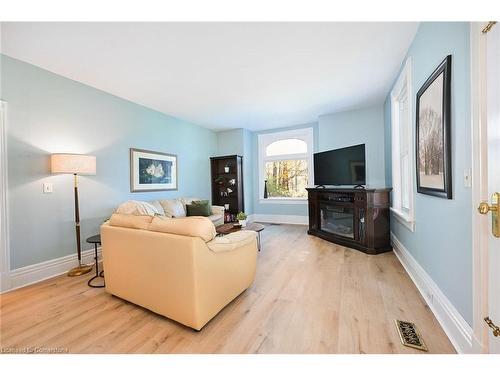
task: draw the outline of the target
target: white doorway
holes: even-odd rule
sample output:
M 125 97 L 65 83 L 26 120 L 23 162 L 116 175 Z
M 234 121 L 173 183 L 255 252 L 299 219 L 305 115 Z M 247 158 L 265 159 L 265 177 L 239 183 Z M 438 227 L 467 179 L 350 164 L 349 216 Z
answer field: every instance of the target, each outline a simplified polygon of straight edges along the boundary
M 7 103 L 3 101 L 0 101 L 0 292 L 10 289 L 10 264 L 9 243 L 8 220 L 7 179 L 7 144 L 6 140 L 7 134 L 6 130 L 7 124 Z
M 493 23 L 471 23 L 472 114 L 473 114 L 473 204 L 475 209 L 482 203 L 482 215 L 477 209 L 473 210 L 474 282 L 474 334 L 477 347 L 475 352 L 493 353 L 500 354 L 500 327 L 497 331 L 494 326 L 500 326 L 500 227 L 495 234 L 495 218 L 498 213 L 498 223 L 500 223 L 500 206 L 494 195 L 496 192 L 500 193 L 500 26 Z M 489 326 L 484 319 L 488 317 L 491 321 Z

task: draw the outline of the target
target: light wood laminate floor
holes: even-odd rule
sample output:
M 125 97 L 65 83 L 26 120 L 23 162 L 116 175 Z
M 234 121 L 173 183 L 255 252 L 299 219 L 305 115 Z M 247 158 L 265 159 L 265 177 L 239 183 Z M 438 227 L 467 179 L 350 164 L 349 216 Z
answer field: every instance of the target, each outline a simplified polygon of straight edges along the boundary
M 417 350 L 402 346 L 393 319 L 416 322 L 431 353 L 454 353 L 452 345 L 399 262 L 393 253 L 371 256 L 307 235 L 305 226 L 281 225 L 267 225 L 262 234 L 262 252 L 258 255 L 257 274 L 254 284 L 223 310 L 199 332 L 108 294 L 102 289 L 92 289 L 87 286 L 87 281 L 93 274 L 75 278 L 61 276 L 1 295 L 0 328 L 0 344 L 4 352 L 17 348 L 56 348 L 73 353 L 423 353 Z

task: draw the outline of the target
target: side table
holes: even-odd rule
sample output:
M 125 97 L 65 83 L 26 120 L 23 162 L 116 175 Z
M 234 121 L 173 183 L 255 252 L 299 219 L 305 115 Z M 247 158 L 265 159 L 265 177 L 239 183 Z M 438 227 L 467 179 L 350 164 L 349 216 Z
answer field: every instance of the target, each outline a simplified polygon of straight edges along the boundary
M 105 283 L 102 284 L 104 285 L 92 285 L 92 281 L 97 278 L 102 277 L 104 278 L 104 273 L 103 269 L 99 274 L 98 259 L 98 245 L 101 245 L 101 239 L 100 234 L 89 237 L 85 240 L 87 241 L 85 242 L 94 244 L 95 252 L 95 263 L 96 275 L 89 280 L 88 282 L 88 286 L 90 287 L 97 288 L 101 288 L 105 287 Z

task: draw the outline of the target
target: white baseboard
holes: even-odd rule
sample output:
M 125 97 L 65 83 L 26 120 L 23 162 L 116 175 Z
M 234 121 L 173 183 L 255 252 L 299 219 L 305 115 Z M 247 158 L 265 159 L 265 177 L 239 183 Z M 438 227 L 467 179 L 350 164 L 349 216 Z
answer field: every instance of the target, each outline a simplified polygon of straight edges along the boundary
M 16 269 L 10 271 L 9 282 L 5 285 L 9 288 L 6 290 L 2 290 L 2 293 L 16 289 L 45 280 L 65 273 L 78 265 L 78 261 L 77 254 L 73 254 L 32 265 Z M 95 249 L 91 249 L 82 252 L 82 262 L 86 264 L 94 264 Z M 98 246 L 98 256 L 101 257 L 101 248 Z
M 412 256 L 409 252 L 393 233 L 390 234 L 394 252 L 416 286 L 422 296 L 432 311 L 458 353 L 463 353 L 468 354 L 474 352 L 473 347 L 473 330 L 456 309 L 431 278 Z
M 308 216 L 294 215 L 286 215 L 264 214 L 252 214 L 252 221 L 259 222 L 267 223 L 282 224 L 289 224 L 308 225 L 309 221 Z

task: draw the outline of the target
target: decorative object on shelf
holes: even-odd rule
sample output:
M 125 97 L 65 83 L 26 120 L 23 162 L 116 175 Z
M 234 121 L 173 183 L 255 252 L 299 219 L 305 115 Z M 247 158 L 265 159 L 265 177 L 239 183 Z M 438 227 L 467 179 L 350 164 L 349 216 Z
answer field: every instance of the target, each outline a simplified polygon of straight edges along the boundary
M 227 173 L 231 172 L 230 171 L 230 167 L 231 163 L 228 162 L 225 166 L 224 168 L 224 172 Z
M 154 191 L 177 190 L 177 156 L 173 154 L 130 148 L 130 192 Z
M 96 175 L 96 157 L 94 156 L 75 154 L 51 154 L 51 172 L 55 174 L 74 174 L 74 194 L 75 216 L 75 228 L 78 262 L 78 266 L 72 269 L 68 272 L 68 276 L 79 276 L 87 273 L 91 271 L 93 266 L 91 265 L 82 264 L 81 257 L 80 221 L 79 209 L 78 186 L 77 175 Z
M 264 199 L 267 199 L 268 198 L 267 185 L 267 180 L 265 180 L 264 183 Z
M 241 226 L 242 227 L 246 227 L 246 223 L 247 215 L 243 212 L 239 212 L 236 217 L 236 218 Z
M 211 168 L 212 194 L 212 204 L 218 206 L 224 206 L 226 214 L 225 217 L 225 222 L 231 222 L 235 221 L 236 214 L 241 211 L 244 211 L 243 176 L 243 158 L 238 155 L 230 155 L 226 156 L 210 157 Z M 229 167 L 229 175 L 226 171 L 226 167 Z
M 452 58 L 449 54 L 426 81 L 417 93 L 416 114 L 416 158 L 417 192 L 444 198 L 452 199 L 451 140 L 451 66 Z

